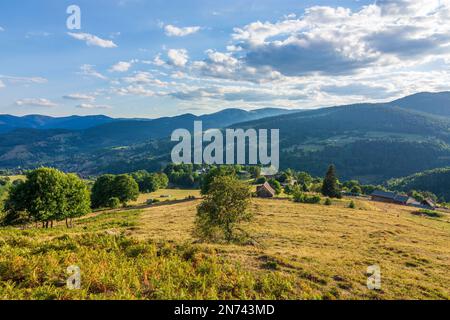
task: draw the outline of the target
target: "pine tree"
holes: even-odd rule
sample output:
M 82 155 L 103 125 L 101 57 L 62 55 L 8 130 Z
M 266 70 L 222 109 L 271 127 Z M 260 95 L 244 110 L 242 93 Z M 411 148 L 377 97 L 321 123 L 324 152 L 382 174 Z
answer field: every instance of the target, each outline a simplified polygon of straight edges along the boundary
M 327 172 L 323 182 L 322 189 L 322 194 L 325 196 L 332 198 L 341 198 L 341 193 L 338 184 L 338 180 L 336 176 L 336 172 L 335 167 L 334 165 L 330 165 Z

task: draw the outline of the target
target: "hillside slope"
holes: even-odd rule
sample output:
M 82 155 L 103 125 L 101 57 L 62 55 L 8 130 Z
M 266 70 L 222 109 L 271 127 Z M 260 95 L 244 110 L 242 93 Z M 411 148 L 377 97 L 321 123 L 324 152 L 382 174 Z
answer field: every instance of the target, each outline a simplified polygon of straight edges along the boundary
M 22 231 L 10 228 L 0 230 L 0 277 L 0 296 L 4 299 L 173 299 L 392 299 L 449 299 L 450 278 L 448 277 L 450 232 L 448 218 L 429 218 L 413 215 L 407 207 L 355 200 L 358 209 L 347 209 L 349 199 L 334 202 L 332 206 L 298 204 L 283 200 L 268 200 L 254 199 L 252 206 L 256 221 L 242 226 L 254 240 L 252 245 L 194 244 L 192 233 L 198 201 L 159 205 L 141 210 L 115 211 L 94 214 L 76 221 L 74 229 L 66 229 L 63 222 L 52 230 L 30 229 Z M 82 290 L 69 290 L 60 284 L 65 282 L 67 265 L 80 265 L 83 273 Z M 366 285 L 368 276 L 367 268 L 373 265 L 381 266 L 382 290 L 369 290 Z
M 388 105 L 370 104 L 361 104 L 308 111 L 287 116 L 272 117 L 246 123 L 239 124 L 235 127 L 280 129 L 281 163 L 283 167 L 289 167 L 310 172 L 315 175 L 322 175 L 330 163 L 336 164 L 339 173 L 343 179 L 357 178 L 365 182 L 382 182 L 387 179 L 406 175 L 419 171 L 444 166 L 450 164 L 450 120 L 401 108 Z
M 409 176 L 404 178 L 394 179 L 388 182 L 388 186 L 393 190 L 408 191 L 412 190 L 425 191 L 429 191 L 433 193 L 438 196 L 438 198 L 450 201 L 450 166 L 445 168 L 439 168 L 418 173 Z

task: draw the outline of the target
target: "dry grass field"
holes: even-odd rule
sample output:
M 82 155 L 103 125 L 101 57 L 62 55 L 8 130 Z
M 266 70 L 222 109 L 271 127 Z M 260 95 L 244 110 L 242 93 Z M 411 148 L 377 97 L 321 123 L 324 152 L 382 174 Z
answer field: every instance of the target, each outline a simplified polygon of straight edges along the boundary
M 267 268 L 298 277 L 300 287 L 304 285 L 320 296 L 324 296 L 345 299 L 371 298 L 380 299 L 448 299 L 450 284 L 450 220 L 448 216 L 440 219 L 436 219 L 413 215 L 411 208 L 400 206 L 361 200 L 356 201 L 357 209 L 347 209 L 349 200 L 335 201 L 332 206 L 299 204 L 284 200 L 270 200 L 254 199 L 252 207 L 256 220 L 244 227 L 254 238 L 254 244 L 245 246 L 227 245 L 207 245 L 217 250 L 228 259 L 235 261 L 245 268 L 256 272 Z M 146 209 L 141 215 L 133 236 L 139 239 L 156 239 L 162 241 L 171 240 L 179 242 L 194 241 L 191 234 L 194 223 L 196 208 L 200 201 L 190 202 Z M 382 277 L 382 291 L 367 290 L 367 267 L 376 264 L 381 267 Z
M 52 230 L 33 229 L 19 230 L 11 228 L 0 229 L 0 299 L 275 299 L 450 299 L 450 220 L 447 213 L 440 219 L 414 215 L 411 208 L 356 199 L 356 209 L 347 208 L 351 199 L 335 200 L 331 206 L 294 203 L 285 199 L 273 200 L 254 199 L 251 204 L 255 220 L 243 226 L 253 240 L 244 245 L 199 243 L 192 235 L 197 205 L 201 200 L 161 203 L 136 210 L 123 210 L 97 213 L 78 220 L 74 229 L 67 229 L 60 223 Z M 64 286 L 66 267 L 73 264 L 79 265 L 83 271 L 83 286 L 81 290 L 69 291 Z M 381 267 L 381 290 L 369 290 L 366 285 L 368 267 L 375 264 Z M 186 191 L 164 190 L 150 196 L 164 195 L 170 192 L 184 200 Z M 140 203 L 146 202 L 146 194 Z

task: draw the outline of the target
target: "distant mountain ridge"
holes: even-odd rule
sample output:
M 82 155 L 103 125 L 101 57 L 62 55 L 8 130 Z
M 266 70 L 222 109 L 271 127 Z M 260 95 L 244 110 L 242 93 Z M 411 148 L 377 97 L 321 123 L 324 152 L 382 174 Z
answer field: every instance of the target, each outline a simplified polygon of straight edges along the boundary
M 203 120 L 204 130 L 211 128 L 235 128 L 280 129 L 280 158 L 281 168 L 291 168 L 309 172 L 316 176 L 322 176 L 330 163 L 335 163 L 341 180 L 357 179 L 364 183 L 381 183 L 392 178 L 406 177 L 414 173 L 436 168 L 450 166 L 450 118 L 445 115 L 450 106 L 446 103 L 449 92 L 437 93 L 422 93 L 386 103 L 365 103 L 312 110 L 263 109 L 252 111 L 229 109 L 208 115 L 197 116 L 190 114 L 151 120 L 143 119 L 117 119 L 80 130 L 71 130 L 62 128 L 46 129 L 16 129 L 0 135 L 0 169 L 31 168 L 42 165 L 51 166 L 85 175 L 95 175 L 103 173 L 123 173 L 141 169 L 158 170 L 170 161 L 170 153 L 174 143 L 169 140 L 172 130 L 179 128 L 192 129 L 194 120 Z
M 11 131 L 15 129 L 22 129 L 26 128 L 33 129 L 57 129 L 80 130 L 107 123 L 117 121 L 114 119 L 103 115 L 83 116 L 53 117 L 41 115 L 30 115 L 19 117 L 20 116 L 4 115 L 0 115 L 0 133 L 3 133 Z
M 81 116 L 53 117 L 42 115 L 30 115 L 24 116 L 0 115 L 0 133 L 6 133 L 18 129 L 38 129 L 47 130 L 51 129 L 84 130 L 101 126 L 100 130 L 109 130 L 117 126 L 117 130 L 125 129 L 130 125 L 136 125 L 137 128 L 141 128 L 152 131 L 152 137 L 160 137 L 168 134 L 176 128 L 182 128 L 182 125 L 186 125 L 195 120 L 200 120 L 204 122 L 207 127 L 224 127 L 236 122 L 254 120 L 269 116 L 273 116 L 290 113 L 297 111 L 277 108 L 265 108 L 251 111 L 247 111 L 240 109 L 226 109 L 215 113 L 198 116 L 191 114 L 187 114 L 171 117 L 165 117 L 153 119 L 133 119 L 113 118 L 103 115 Z

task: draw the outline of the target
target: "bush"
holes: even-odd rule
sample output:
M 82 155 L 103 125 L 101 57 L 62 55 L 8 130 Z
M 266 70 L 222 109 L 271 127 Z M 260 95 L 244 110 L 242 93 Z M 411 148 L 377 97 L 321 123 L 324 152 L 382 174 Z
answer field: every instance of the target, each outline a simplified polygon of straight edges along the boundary
M 434 218 L 438 218 L 443 217 L 443 214 L 439 212 L 433 210 L 423 209 L 418 212 L 415 214 L 422 215 L 423 215 Z
M 321 202 L 321 197 L 318 195 L 314 195 L 310 196 L 304 193 L 300 192 L 296 192 L 294 195 L 294 202 L 301 203 L 313 204 L 317 204 Z
M 353 200 L 352 200 L 349 205 L 349 208 L 354 209 L 356 208 L 356 205 Z
M 121 203 L 119 198 L 115 197 L 111 197 L 108 201 L 108 206 L 109 208 L 114 209 L 119 208 Z
M 327 198 L 324 203 L 326 206 L 331 206 L 332 204 L 332 202 L 330 198 Z
M 266 181 L 267 183 L 267 181 L 266 177 L 262 176 L 263 177 L 258 177 L 260 178 L 256 179 L 255 183 L 258 184 L 264 184 Z

